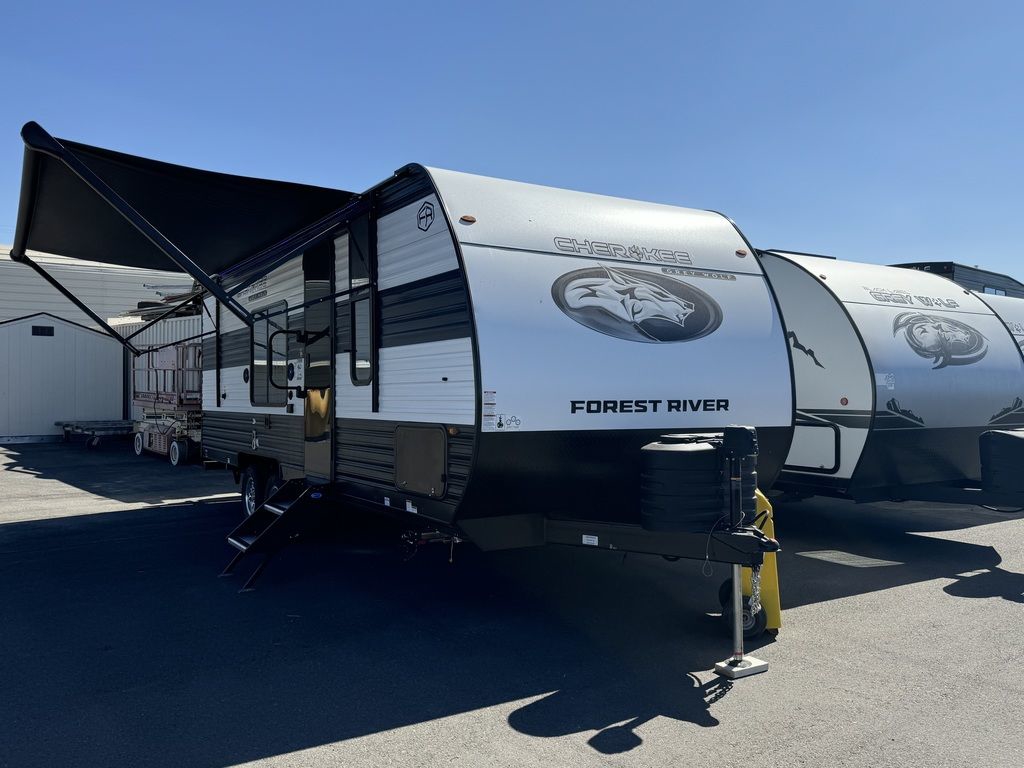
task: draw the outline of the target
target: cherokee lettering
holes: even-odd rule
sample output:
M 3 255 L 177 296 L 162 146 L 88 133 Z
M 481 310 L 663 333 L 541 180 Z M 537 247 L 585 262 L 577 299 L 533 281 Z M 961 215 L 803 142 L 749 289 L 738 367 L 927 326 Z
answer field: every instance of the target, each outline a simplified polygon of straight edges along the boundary
M 660 264 L 670 264 L 684 266 L 689 266 L 693 263 L 689 252 L 658 248 L 651 248 L 634 244 L 628 246 L 624 244 L 586 239 L 580 240 L 571 237 L 559 236 L 552 239 L 557 250 L 568 253 L 611 258 L 629 261 Z

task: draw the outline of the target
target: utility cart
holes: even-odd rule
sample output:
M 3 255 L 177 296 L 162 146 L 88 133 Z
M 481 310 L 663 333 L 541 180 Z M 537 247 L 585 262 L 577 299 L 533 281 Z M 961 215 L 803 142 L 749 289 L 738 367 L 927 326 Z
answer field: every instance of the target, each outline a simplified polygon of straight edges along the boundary
M 168 456 L 172 465 L 177 466 L 187 462 L 191 456 L 197 456 L 201 438 L 202 415 L 201 410 L 202 382 L 201 343 L 183 343 L 154 348 L 144 352 L 133 360 L 133 404 L 143 409 L 142 416 L 133 422 L 133 449 L 137 456 L 146 451 Z

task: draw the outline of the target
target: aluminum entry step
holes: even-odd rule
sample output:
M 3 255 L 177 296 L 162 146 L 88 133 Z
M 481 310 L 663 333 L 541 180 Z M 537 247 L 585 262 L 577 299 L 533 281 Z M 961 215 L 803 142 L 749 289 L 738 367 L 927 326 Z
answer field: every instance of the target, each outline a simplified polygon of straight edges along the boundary
M 246 551 L 251 547 L 252 543 L 256 540 L 257 536 L 253 535 L 242 535 L 237 537 L 233 536 L 228 536 L 228 542 L 237 549 L 242 552 Z

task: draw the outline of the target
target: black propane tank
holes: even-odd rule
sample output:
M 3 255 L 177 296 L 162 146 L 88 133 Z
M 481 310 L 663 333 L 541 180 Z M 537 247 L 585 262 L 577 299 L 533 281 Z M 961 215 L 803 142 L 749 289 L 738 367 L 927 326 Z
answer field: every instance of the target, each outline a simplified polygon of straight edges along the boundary
M 644 529 L 655 531 L 695 533 L 727 528 L 734 522 L 730 515 L 730 464 L 735 463 L 742 479 L 741 507 L 747 522 L 751 522 L 755 508 L 757 442 L 755 429 L 747 427 L 730 427 L 721 432 L 666 435 L 642 448 L 641 503 L 641 524 Z

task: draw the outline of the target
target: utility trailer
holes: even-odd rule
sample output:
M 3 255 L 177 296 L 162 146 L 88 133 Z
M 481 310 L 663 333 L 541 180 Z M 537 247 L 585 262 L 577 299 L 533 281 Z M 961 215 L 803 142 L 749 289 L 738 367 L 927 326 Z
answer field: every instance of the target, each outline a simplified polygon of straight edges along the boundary
M 130 420 L 93 420 L 91 421 L 56 421 L 55 426 L 62 428 L 62 441 L 69 442 L 74 435 L 84 436 L 86 448 L 90 449 L 98 446 L 103 439 L 124 438 L 132 434 L 133 424 Z
M 361 194 L 203 172 L 56 139 L 31 122 L 23 130 L 26 152 L 22 199 L 12 256 L 50 277 L 25 254 L 29 248 L 140 266 L 169 259 L 204 287 L 202 459 L 232 469 L 240 479 L 247 518 L 228 539 L 239 551 L 267 556 L 314 520 L 360 508 L 397 517 L 413 532 L 412 542 L 471 540 L 484 549 L 561 544 L 729 562 L 759 570 L 779 545 L 753 523 L 755 509 L 731 503 L 724 464 L 702 469 L 676 500 L 716 512 L 700 529 L 644 514 L 641 489 L 645 450 L 667 433 L 716 434 L 733 423 L 756 427 L 759 481 L 767 488 L 780 470 L 793 433 L 793 399 L 787 339 L 774 295 L 753 250 L 731 220 L 717 213 L 584 194 L 410 165 Z M 757 578 L 751 584 L 751 614 L 757 614 Z M 769 527 L 770 514 L 763 499 L 758 522 Z M 134 352 L 131 341 L 106 328 Z

